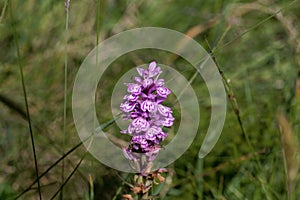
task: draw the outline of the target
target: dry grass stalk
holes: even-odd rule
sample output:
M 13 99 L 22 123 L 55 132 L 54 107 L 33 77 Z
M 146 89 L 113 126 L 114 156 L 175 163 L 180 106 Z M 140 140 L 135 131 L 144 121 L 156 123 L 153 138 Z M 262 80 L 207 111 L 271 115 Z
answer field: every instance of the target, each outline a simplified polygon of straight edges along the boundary
M 299 164 L 298 156 L 299 152 L 298 153 L 299 148 L 298 146 L 297 139 L 294 133 L 291 125 L 286 117 L 283 113 L 279 113 L 277 118 L 280 129 L 281 137 L 281 143 L 285 165 L 287 186 L 289 197 L 293 196 L 295 189 L 296 183 L 298 178 Z

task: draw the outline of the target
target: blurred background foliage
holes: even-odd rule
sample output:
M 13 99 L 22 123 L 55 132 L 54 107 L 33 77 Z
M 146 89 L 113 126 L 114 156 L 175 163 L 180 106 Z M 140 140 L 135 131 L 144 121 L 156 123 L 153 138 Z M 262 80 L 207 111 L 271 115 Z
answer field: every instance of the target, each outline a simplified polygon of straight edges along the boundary
M 191 84 L 197 94 L 201 113 L 201 120 L 197 137 L 187 152 L 179 159 L 168 167 L 169 171 L 166 175 L 166 183 L 154 189 L 162 199 L 300 199 L 299 170 L 300 96 L 300 4 L 299 0 L 292 1 L 276 0 L 227 0 L 202 1 L 198 0 L 166 0 L 162 1 L 132 0 L 86 0 L 70 2 L 68 31 L 66 31 L 66 15 L 63 0 L 29 0 L 25 1 L 1 0 L 0 5 L 0 151 L 0 199 L 12 199 L 29 187 L 28 191 L 18 199 L 38 199 L 37 184 L 30 186 L 36 178 L 35 169 L 19 68 L 22 64 L 33 130 L 39 174 L 52 167 L 40 180 L 43 199 L 50 199 L 61 186 L 62 162 L 54 163 L 66 153 L 80 142 L 74 126 L 71 110 L 72 86 L 77 72 L 86 55 L 100 42 L 113 35 L 132 28 L 150 26 L 169 28 L 186 34 L 198 41 L 207 51 L 212 53 L 224 76 L 224 83 L 228 90 L 228 111 L 222 135 L 212 152 L 202 160 L 197 157 L 198 151 L 209 124 L 210 114 L 210 105 L 208 93 L 202 78 L 198 75 Z M 64 167 L 65 179 L 76 169 L 70 180 L 64 186 L 62 199 L 121 199 L 121 194 L 128 193 L 129 189 L 122 179 L 129 181 L 132 176 L 118 172 L 103 165 L 88 154 L 83 158 L 85 151 L 84 147 L 80 146 L 66 156 Z M 110 111 L 110 97 L 115 84 L 124 73 L 135 66 L 155 60 L 175 68 L 188 79 L 192 78 L 195 71 L 186 61 L 169 53 L 148 49 L 129 53 L 116 60 L 105 73 L 99 83 L 96 102 L 99 121 L 106 122 L 114 117 Z M 66 132 L 63 131 L 64 83 L 64 60 L 67 56 L 68 62 L 68 76 Z M 118 136 L 119 129 L 115 124 L 106 128 L 106 132 Z M 68 34 L 68 42 L 66 51 L 66 34 Z

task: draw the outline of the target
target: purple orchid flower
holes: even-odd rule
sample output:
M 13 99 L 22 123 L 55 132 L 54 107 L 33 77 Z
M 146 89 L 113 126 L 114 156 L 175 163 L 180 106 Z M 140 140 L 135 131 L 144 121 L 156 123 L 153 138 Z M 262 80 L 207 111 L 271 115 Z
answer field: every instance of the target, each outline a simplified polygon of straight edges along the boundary
M 162 129 L 164 127 L 171 127 L 175 119 L 172 114 L 172 109 L 162 104 L 171 92 L 170 89 L 164 86 L 164 80 L 159 78 L 159 76 L 162 72 L 161 68 L 154 62 L 150 62 L 148 69 L 137 68 L 137 71 L 141 77 L 134 77 L 134 83 L 127 83 L 127 90 L 128 94 L 125 95 L 122 104 L 121 102 L 120 108 L 124 115 L 123 120 L 132 120 L 127 129 L 120 132 L 123 134 L 128 134 L 132 135 L 129 147 L 123 149 L 124 156 L 130 160 L 136 160 L 135 153 L 145 153 L 149 162 L 153 161 L 161 148 L 162 141 L 168 136 Z

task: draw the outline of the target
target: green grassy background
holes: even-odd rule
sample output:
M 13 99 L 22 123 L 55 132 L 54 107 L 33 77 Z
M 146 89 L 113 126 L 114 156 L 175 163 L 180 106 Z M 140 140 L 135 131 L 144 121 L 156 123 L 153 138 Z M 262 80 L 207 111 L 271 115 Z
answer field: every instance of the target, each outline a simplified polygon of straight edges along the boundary
M 81 146 L 65 157 L 64 162 L 54 162 L 80 142 L 74 126 L 71 110 L 71 92 L 76 73 L 85 57 L 98 43 L 119 32 L 137 27 L 152 26 L 168 28 L 182 32 L 194 38 L 208 51 L 212 50 L 216 60 L 227 84 L 228 94 L 228 108 L 226 120 L 221 137 L 214 149 L 208 156 L 201 160 L 197 156 L 200 145 L 209 124 L 210 112 L 210 104 L 206 87 L 201 77 L 197 76 L 191 85 L 197 93 L 201 114 L 201 121 L 197 137 L 187 152 L 179 159 L 169 166 L 165 184 L 154 189 L 160 193 L 160 199 L 172 200 L 191 199 L 300 199 L 299 170 L 300 96 L 300 1 L 268 0 L 249 1 L 227 0 L 204 1 L 196 0 L 167 0 L 163 1 L 131 0 L 86 0 L 70 2 L 68 28 L 66 32 L 66 14 L 63 0 L 30 0 L 24 1 L 0 0 L 1 19 L 0 24 L 0 193 L 0 199 L 12 199 L 29 187 L 36 178 L 36 173 L 20 73 L 19 68 L 23 67 L 24 79 L 33 131 L 39 174 L 52 167 L 40 180 L 42 199 L 51 199 L 62 184 L 61 172 L 64 164 L 64 181 L 76 169 L 70 180 L 65 184 L 62 196 L 58 194 L 57 199 L 104 199 L 121 199 L 121 194 L 130 192 L 128 187 L 122 183 L 120 176 L 130 182 L 131 177 L 104 166 L 88 154 L 84 157 L 85 149 Z M 195 71 L 187 62 L 168 53 L 154 50 L 141 50 L 124 55 L 113 63 L 100 81 L 96 99 L 99 121 L 105 122 L 111 119 L 110 98 L 114 86 L 123 73 L 135 66 L 154 60 L 171 66 L 181 72 L 187 79 L 191 79 Z M 38 184 L 34 185 L 18 199 L 38 199 Z M 68 62 L 67 81 L 67 92 L 64 91 L 64 74 L 66 57 Z M 115 124 L 106 128 L 107 132 L 117 136 L 119 129 Z M 64 97 L 65 93 L 67 97 L 66 107 L 67 115 L 64 119 Z M 68 38 L 66 51 L 66 34 Z

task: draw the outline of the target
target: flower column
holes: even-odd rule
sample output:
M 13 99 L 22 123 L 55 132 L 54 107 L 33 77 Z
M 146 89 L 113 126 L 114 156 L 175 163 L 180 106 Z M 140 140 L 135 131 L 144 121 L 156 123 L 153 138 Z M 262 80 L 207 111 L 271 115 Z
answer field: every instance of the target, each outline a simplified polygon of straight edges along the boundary
M 121 133 L 133 135 L 132 136 L 129 147 L 122 149 L 126 158 L 133 161 L 137 159 L 136 153 L 145 153 L 148 162 L 152 162 L 155 158 L 161 148 L 161 142 L 167 137 L 167 133 L 163 132 L 162 127 L 172 127 L 174 119 L 171 108 L 163 105 L 162 104 L 171 92 L 168 88 L 164 86 L 164 80 L 159 78 L 159 76 L 162 72 L 160 67 L 154 62 L 150 62 L 148 69 L 137 68 L 140 77 L 134 77 L 134 83 L 126 83 L 128 94 L 124 95 L 124 100 L 120 106 L 120 108 L 124 115 L 123 120 L 132 120 L 127 129 L 121 131 Z

